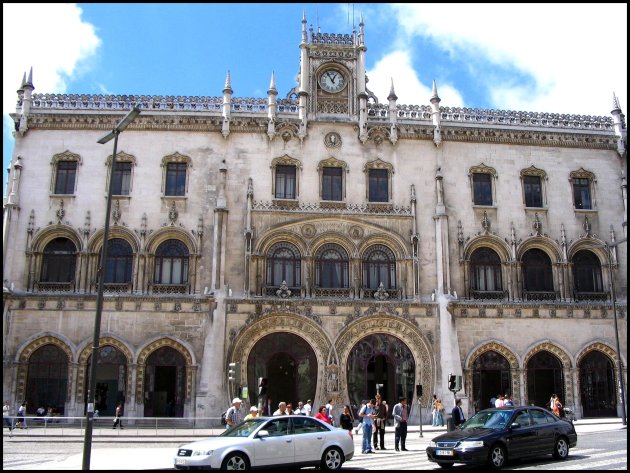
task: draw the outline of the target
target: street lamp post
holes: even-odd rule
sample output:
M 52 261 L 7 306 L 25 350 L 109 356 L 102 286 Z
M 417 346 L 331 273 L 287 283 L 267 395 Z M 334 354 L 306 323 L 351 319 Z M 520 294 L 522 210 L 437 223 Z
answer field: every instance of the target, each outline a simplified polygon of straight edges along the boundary
M 114 128 L 111 132 L 100 139 L 97 143 L 104 144 L 114 138 L 114 143 L 109 184 L 107 194 L 105 224 L 104 228 L 102 249 L 100 261 L 97 271 L 98 286 L 96 310 L 94 329 L 87 401 L 86 424 L 84 443 L 82 470 L 90 470 L 90 462 L 93 427 L 95 393 L 96 385 L 96 371 L 100 334 L 100 330 L 103 302 L 104 276 L 103 267 L 106 263 L 111 207 L 116 159 L 118 135 L 128 127 L 141 112 L 137 104 Z
M 614 327 L 616 343 L 616 348 L 618 363 L 618 369 L 619 391 L 621 400 L 622 414 L 621 412 L 622 423 L 625 427 L 627 424 L 625 397 L 625 392 L 623 372 L 623 365 L 620 346 L 617 315 L 616 304 L 616 299 L 614 279 L 612 253 L 612 247 L 617 246 L 621 243 L 626 242 L 626 238 L 610 244 L 605 241 L 604 245 L 599 245 L 596 247 L 605 248 L 607 252 L 610 281 L 611 300 L 613 309 Z

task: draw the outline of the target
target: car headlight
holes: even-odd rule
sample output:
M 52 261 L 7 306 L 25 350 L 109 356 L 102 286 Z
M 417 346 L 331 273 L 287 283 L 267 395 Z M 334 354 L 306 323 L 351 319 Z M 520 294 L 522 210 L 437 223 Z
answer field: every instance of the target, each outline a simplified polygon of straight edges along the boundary
M 459 446 L 459 447 L 463 449 L 476 448 L 483 447 L 485 442 L 481 441 L 462 441 Z
M 213 452 L 213 450 L 194 450 L 192 454 L 192 456 L 211 456 Z
M 435 441 L 431 440 L 429 443 L 429 447 L 433 447 L 433 448 L 437 447 L 437 443 Z

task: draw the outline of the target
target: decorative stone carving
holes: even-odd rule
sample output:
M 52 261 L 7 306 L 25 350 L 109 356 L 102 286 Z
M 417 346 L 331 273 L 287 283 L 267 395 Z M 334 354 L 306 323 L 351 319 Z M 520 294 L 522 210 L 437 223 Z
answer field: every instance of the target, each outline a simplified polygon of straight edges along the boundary
M 112 217 L 114 221 L 114 224 L 117 225 L 122 214 L 120 208 L 120 201 L 117 199 L 114 204 L 114 208 L 112 212 Z
M 317 230 L 315 226 L 312 224 L 305 224 L 301 226 L 300 231 L 303 236 L 307 238 L 312 238 L 317 234 Z
M 380 301 L 384 301 L 388 299 L 389 298 L 389 294 L 385 289 L 383 284 L 382 281 L 379 285 L 378 290 L 374 293 L 373 297 L 378 300 Z
M 335 132 L 330 132 L 325 135 L 324 139 L 324 143 L 327 148 L 339 148 L 342 146 L 342 142 L 341 138 L 339 134 Z
M 61 224 L 63 219 L 65 215 L 64 203 L 63 199 L 61 199 L 59 204 L 59 208 L 56 212 L 56 215 L 58 222 L 56 223 Z
M 276 291 L 276 295 L 281 298 L 286 299 L 290 297 L 292 292 L 288 287 L 286 282 L 284 279 L 279 289 Z

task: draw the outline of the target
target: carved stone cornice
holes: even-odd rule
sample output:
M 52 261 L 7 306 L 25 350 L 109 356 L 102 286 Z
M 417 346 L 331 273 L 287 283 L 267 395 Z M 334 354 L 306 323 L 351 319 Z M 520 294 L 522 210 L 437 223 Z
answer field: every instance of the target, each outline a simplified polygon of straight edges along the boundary
M 571 132 L 554 132 L 527 130 L 510 130 L 491 128 L 454 128 L 442 126 L 442 140 L 448 141 L 511 144 L 544 146 L 616 150 L 616 137 L 609 133 L 596 132 L 592 134 Z

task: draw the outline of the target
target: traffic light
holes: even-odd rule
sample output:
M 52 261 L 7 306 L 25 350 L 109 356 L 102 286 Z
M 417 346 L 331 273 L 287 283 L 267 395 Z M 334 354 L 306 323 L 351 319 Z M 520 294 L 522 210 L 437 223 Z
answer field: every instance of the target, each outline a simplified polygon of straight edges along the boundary
M 449 390 L 454 392 L 457 391 L 456 382 L 456 376 L 452 374 L 449 374 L 448 379 L 448 388 Z
M 230 381 L 236 384 L 240 384 L 240 363 L 238 362 L 232 362 L 227 366 L 229 366 L 228 373 L 228 381 Z
M 417 384 L 419 385 L 416 385 L 416 395 L 418 398 L 422 396 L 423 392 L 423 388 L 421 384 Z
M 258 392 L 259 396 L 265 396 L 267 393 L 267 378 L 260 377 L 259 380 L 259 387 Z
M 462 376 L 460 375 L 458 375 L 456 379 L 456 391 L 461 391 L 463 386 L 462 383 Z

